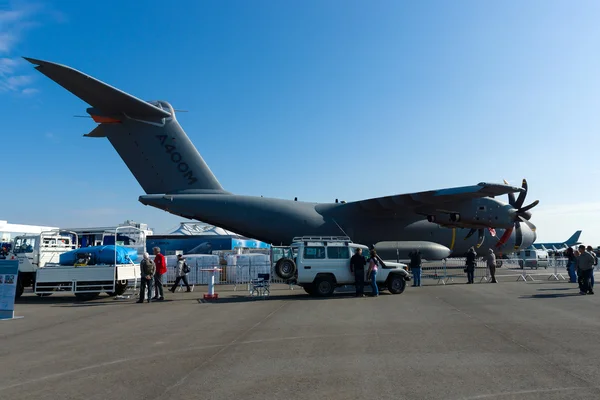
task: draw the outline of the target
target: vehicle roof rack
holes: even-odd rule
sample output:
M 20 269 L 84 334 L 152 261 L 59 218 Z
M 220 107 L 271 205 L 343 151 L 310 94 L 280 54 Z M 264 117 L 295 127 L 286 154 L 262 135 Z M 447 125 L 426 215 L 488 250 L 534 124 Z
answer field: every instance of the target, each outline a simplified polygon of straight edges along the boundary
M 348 236 L 302 236 L 300 237 L 294 237 L 292 242 L 314 242 L 318 241 L 327 242 L 353 242 Z

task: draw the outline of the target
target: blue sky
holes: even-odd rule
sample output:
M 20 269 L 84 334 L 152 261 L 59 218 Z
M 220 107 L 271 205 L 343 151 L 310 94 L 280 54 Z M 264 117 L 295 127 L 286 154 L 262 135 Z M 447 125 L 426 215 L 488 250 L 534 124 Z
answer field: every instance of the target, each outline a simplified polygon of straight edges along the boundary
M 67 64 L 145 100 L 163 99 L 188 112 L 177 117 L 223 186 L 234 193 L 327 202 L 337 198 L 351 200 L 507 179 L 518 185 L 525 176 L 530 186 L 528 201 L 541 200 L 532 215 L 541 241 L 566 240 L 577 229 L 583 229 L 582 240 L 600 246 L 600 209 L 596 136 L 600 125 L 600 24 L 600 3 L 579 1 L 576 7 L 567 1 L 490 2 L 304 1 L 145 1 L 142 8 L 137 1 L 43 1 L 0 1 L 0 88 L 3 188 L 0 218 L 10 222 L 58 226 L 92 226 L 114 224 L 130 219 L 147 223 L 160 232 L 177 225 L 182 219 L 142 205 L 136 200 L 143 191 L 107 140 L 81 137 L 96 126 L 90 119 L 72 117 L 85 114 L 86 104 L 42 75 L 19 57 L 26 56 Z

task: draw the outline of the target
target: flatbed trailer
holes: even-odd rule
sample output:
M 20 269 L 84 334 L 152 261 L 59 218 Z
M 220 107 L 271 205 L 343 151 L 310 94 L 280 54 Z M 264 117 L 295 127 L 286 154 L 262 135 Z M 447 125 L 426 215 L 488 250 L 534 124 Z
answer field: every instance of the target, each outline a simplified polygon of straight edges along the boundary
M 137 281 L 140 277 L 140 265 L 133 264 L 105 264 L 80 266 L 70 265 L 48 264 L 36 271 L 34 291 L 38 296 L 46 296 L 56 292 L 71 292 L 80 300 L 92 300 L 104 292 L 111 296 L 122 295 L 130 285 L 137 286 Z

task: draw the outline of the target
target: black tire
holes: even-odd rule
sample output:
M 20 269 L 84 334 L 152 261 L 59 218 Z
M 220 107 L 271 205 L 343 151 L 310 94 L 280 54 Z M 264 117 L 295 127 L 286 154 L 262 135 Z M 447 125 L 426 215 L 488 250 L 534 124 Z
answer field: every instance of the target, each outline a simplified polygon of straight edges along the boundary
M 305 292 L 311 296 L 315 296 L 316 294 L 316 292 L 314 284 L 310 283 L 311 284 L 305 284 L 302 286 Z
M 92 300 L 96 298 L 100 295 L 100 292 L 93 292 L 91 293 L 75 293 L 75 297 L 80 301 L 87 301 Z
M 120 282 L 122 281 L 117 281 L 115 285 L 115 291 L 113 292 L 107 292 L 108 295 L 112 297 L 117 296 L 123 295 L 125 292 L 127 288 L 127 281 L 125 281 L 125 283 Z
M 333 295 L 335 288 L 335 283 L 333 278 L 329 276 L 320 276 L 315 278 L 314 285 L 315 291 L 315 295 L 321 297 L 329 297 Z
M 17 282 L 15 295 L 15 299 L 17 299 L 21 297 L 24 292 L 24 287 L 20 274 L 19 275 L 17 279 Z
M 496 262 L 496 266 L 497 268 L 501 268 L 503 264 L 503 261 L 501 260 L 497 260 Z
M 275 271 L 276 275 L 282 279 L 286 280 L 290 279 L 294 277 L 296 273 L 296 265 L 294 261 L 288 258 L 283 258 L 278 260 L 275 266 Z
M 395 273 L 397 274 L 392 274 L 388 279 L 387 287 L 391 294 L 402 294 L 406 287 L 406 282 L 403 276 L 399 274 Z

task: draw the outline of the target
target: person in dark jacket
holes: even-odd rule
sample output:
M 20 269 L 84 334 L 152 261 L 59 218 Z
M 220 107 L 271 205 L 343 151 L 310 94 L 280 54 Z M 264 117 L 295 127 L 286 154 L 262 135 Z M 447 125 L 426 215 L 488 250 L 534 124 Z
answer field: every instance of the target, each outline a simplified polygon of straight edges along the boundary
M 594 253 L 593 247 L 588 245 L 586 249 L 586 251 L 590 253 L 594 258 L 594 267 L 590 272 L 590 283 L 589 287 L 588 294 L 593 294 L 594 280 L 594 269 L 598 264 L 598 258 L 595 252 Z
M 354 255 L 351 257 L 350 264 L 350 268 L 352 274 L 353 272 L 355 278 L 356 297 L 364 297 L 364 283 L 366 260 L 362 253 L 362 248 L 357 248 Z
M 154 278 L 154 275 L 156 271 L 156 267 L 153 261 L 149 257 L 149 255 L 146 251 L 143 255 L 143 258 L 140 264 L 141 280 L 139 299 L 136 303 L 143 303 L 144 301 L 146 290 L 148 293 L 147 302 L 149 303 L 151 301 Z
M 576 272 L 576 267 L 577 259 L 573 248 L 571 247 L 570 247 L 566 250 L 565 255 L 567 259 L 567 263 L 566 267 L 569 275 L 569 282 L 572 283 L 578 283 L 578 278 Z
M 412 271 L 414 281 L 412 287 L 421 287 L 422 260 L 420 250 L 416 249 L 409 253 L 410 261 L 411 273 Z
M 466 267 L 468 280 L 468 284 L 473 284 L 474 282 L 474 275 L 476 264 L 477 253 L 475 251 L 474 247 L 471 247 L 468 251 L 466 258 Z

